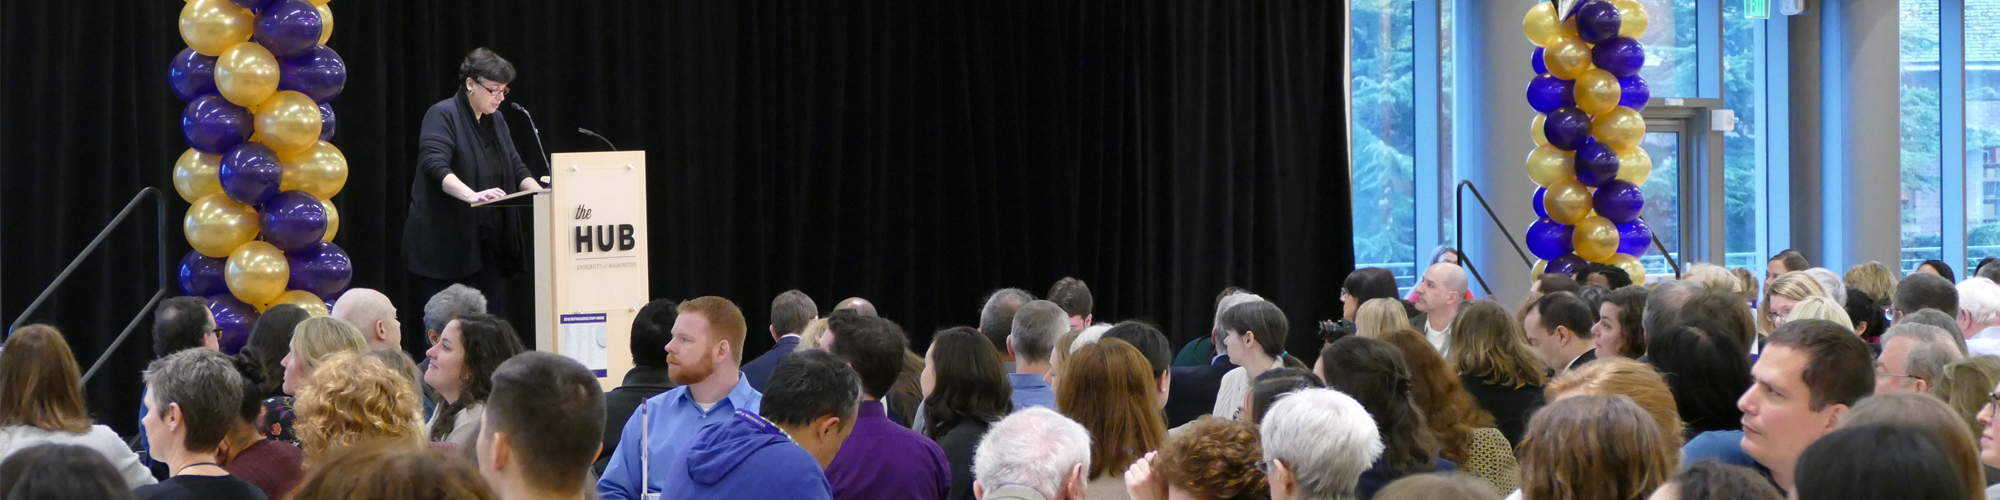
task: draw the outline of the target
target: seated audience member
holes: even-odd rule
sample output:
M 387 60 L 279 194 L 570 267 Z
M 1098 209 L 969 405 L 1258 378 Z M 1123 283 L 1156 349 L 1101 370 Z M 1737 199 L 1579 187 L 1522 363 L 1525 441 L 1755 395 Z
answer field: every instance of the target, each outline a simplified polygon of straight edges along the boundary
M 238 355 L 248 358 L 262 367 L 261 382 L 256 385 L 266 398 L 286 396 L 283 390 L 285 368 L 284 361 L 290 353 L 297 325 L 311 317 L 304 309 L 292 304 L 277 304 L 264 311 L 256 321 L 249 339 Z
M 9 499 L 63 499 L 132 500 L 136 498 L 119 470 L 106 460 L 102 453 L 84 445 L 46 442 L 20 449 L 0 461 L 0 491 Z
M 1472 301 L 1458 316 L 1449 365 L 1456 367 L 1462 385 L 1474 398 L 1482 409 L 1494 416 L 1496 426 L 1512 445 L 1517 444 L 1530 414 L 1543 403 L 1543 387 L 1548 379 L 1546 369 L 1526 340 L 1520 325 L 1504 307 L 1491 300 Z
M 1255 301 L 1231 307 L 1220 317 L 1221 336 L 1227 351 L 1239 367 L 1225 375 L 1219 387 L 1215 403 L 1210 414 L 1222 418 L 1235 419 L 1241 410 L 1243 395 L 1248 392 L 1250 380 L 1267 370 L 1281 365 L 1282 348 L 1289 334 L 1289 323 L 1282 310 L 1269 301 Z
M 670 378 L 665 348 L 672 336 L 669 330 L 672 326 L 676 302 L 666 299 L 659 299 L 648 303 L 635 314 L 630 331 L 630 353 L 634 367 L 626 373 L 620 386 L 605 394 L 606 416 L 602 446 L 593 465 L 593 473 L 601 474 L 618 447 L 622 431 L 636 411 L 648 399 L 678 386 Z
M 766 382 L 778 360 L 797 349 L 802 330 L 819 316 L 817 306 L 809 296 L 797 290 L 789 290 L 775 297 L 771 303 L 769 332 L 774 342 L 774 346 L 754 360 L 743 365 L 742 371 L 753 389 L 763 391 Z
M 1836 430 L 1819 439 L 1803 450 L 1798 460 L 1796 489 L 1791 497 L 1800 500 L 1847 499 L 1864 500 L 1973 498 L 1977 491 L 1970 492 L 1947 452 L 1948 448 L 1934 435 L 1918 428 L 1897 425 L 1873 424 Z
M 1946 402 L 1960 417 L 1976 437 L 1985 429 L 1978 421 L 1979 414 L 1988 402 L 1988 396 L 2000 381 L 2000 356 L 1973 356 L 1947 365 L 1936 383 L 1931 386 L 1929 394 Z
M 1790 317 L 1793 309 L 1802 301 L 1815 296 L 1831 298 L 1831 296 L 1819 282 L 1803 272 L 1792 272 L 1781 275 L 1767 283 L 1763 299 L 1758 302 L 1757 320 L 1759 321 L 1759 330 L 1767 335 Z M 1760 351 L 1752 350 L 1753 354 Z
M 681 386 L 647 400 L 640 408 L 641 417 L 627 421 L 619 444 L 596 488 L 604 500 L 638 500 L 665 487 L 666 466 L 674 460 L 696 432 L 713 421 L 710 417 L 727 418 L 739 410 L 757 412 L 763 395 L 751 387 L 738 369 L 747 328 L 740 309 L 726 298 L 706 296 L 680 303 L 667 348 L 670 378 Z
M 805 350 L 824 350 L 819 348 L 819 339 L 828 328 L 828 319 L 823 317 L 814 320 L 808 324 L 806 328 L 801 334 L 799 345 L 794 351 Z
M 1649 494 L 1676 471 L 1675 461 L 1667 453 L 1674 438 L 1660 435 L 1660 425 L 1629 398 L 1621 395 L 1582 395 L 1552 401 L 1535 415 L 1520 449 L 1521 498 L 1529 500 L 1567 499 L 1633 499 Z
M 1091 436 L 1083 426 L 1048 408 L 1026 407 L 997 422 L 974 449 L 974 497 L 985 500 L 1085 500 L 1085 480 L 1092 458 Z
M 1925 309 L 1933 309 L 1954 317 L 1961 311 L 1959 292 L 1952 282 L 1939 276 L 1920 273 L 1913 273 L 1899 282 L 1893 296 L 1889 314 L 1892 323 L 1901 322 L 1904 316 Z
M 1964 344 L 1970 354 L 2000 354 L 2000 286 L 1985 278 L 1975 277 L 1957 285 L 1960 309 L 1957 314 L 1957 324 L 1964 335 Z
M 301 388 L 295 407 L 298 417 L 298 431 L 308 468 L 336 449 L 369 440 L 393 440 L 414 448 L 425 442 L 417 412 L 416 392 L 403 378 L 377 359 L 343 352 L 325 360 L 311 382 Z M 459 451 L 470 454 L 470 448 Z
M 1575 293 L 1580 292 L 1582 285 L 1575 280 L 1573 276 L 1557 273 L 1545 273 L 1531 285 L 1531 291 L 1545 295 L 1562 292 Z
M 1015 367 L 1014 355 L 1009 352 L 1008 338 L 1013 334 L 1012 327 L 1016 315 L 1021 308 L 1036 299 L 1032 294 L 1017 288 L 1004 288 L 988 294 L 981 310 L 978 329 L 995 347 L 1002 355 L 1003 365 L 1010 373 L 1014 373 Z M 803 338 L 801 345 L 810 348 L 817 346 Z
M 299 489 L 296 500 L 494 500 L 499 499 L 471 461 L 437 451 L 413 448 L 399 442 L 369 442 L 347 447 L 333 453 L 312 469 Z
M 1200 337 L 1183 345 L 1176 353 L 1174 361 L 1174 368 L 1180 368 L 1197 367 L 1202 366 L 1219 354 L 1213 341 L 1213 332 L 1211 331 L 1209 336 Z M 1241 287 L 1229 286 L 1216 296 L 1218 308 L 1222 299 L 1234 294 L 1243 293 Z M 1351 273 L 1349 279 L 1353 279 Z
M 1956 278 L 1951 266 L 1940 260 L 1933 259 L 1925 261 L 1912 271 L 1910 275 L 1921 274 L 1927 274 L 1941 277 L 1948 282 L 1957 282 Z M 1906 275 L 1905 279 L 1909 279 Z
M 1715 461 L 1704 461 L 1689 466 L 1660 485 L 1649 499 L 1654 500 L 1783 500 L 1784 496 L 1765 478 L 1749 468 Z
M 1945 365 L 1961 360 L 1964 356 L 1956 342 L 1958 340 L 1942 329 L 1927 325 L 1907 323 L 1893 326 L 1883 335 L 1882 350 L 1875 363 L 1875 393 L 1926 393 L 1941 376 Z
M 1870 299 L 1866 293 L 1850 287 L 1845 307 L 1849 323 L 1853 325 L 1857 334 L 1870 343 L 1878 343 L 1880 335 L 1886 331 L 1888 323 L 1883 311 L 1889 301 L 1879 301 Z
M 1359 322 L 1358 312 L 1361 306 L 1376 299 L 1400 299 L 1397 295 L 1399 288 L 1393 272 L 1382 268 L 1360 268 L 1349 274 L 1343 283 L 1341 299 L 1343 304 L 1343 320 L 1350 322 Z M 1413 290 L 1406 299 L 1398 300 L 1399 303 L 1413 301 L 1418 293 Z M 1417 314 L 1405 314 L 1405 321 L 1412 317 Z M 1410 304 L 1412 311 L 1415 304 Z
M 347 322 L 362 332 L 370 350 L 387 348 L 402 349 L 401 324 L 397 319 L 397 310 L 387 296 L 375 290 L 364 288 L 351 288 L 342 293 L 329 315 Z
M 1576 279 L 1582 286 L 1595 285 L 1603 287 L 1607 290 L 1616 290 L 1628 287 L 1634 284 L 1632 277 L 1622 269 L 1611 265 L 1593 263 L 1585 266 L 1583 270 L 1578 272 Z
M 1309 371 L 1295 368 L 1277 368 L 1260 375 L 1254 380 L 1245 405 L 1244 420 L 1261 425 L 1264 416 L 1275 401 L 1299 390 L 1310 388 L 1325 388 L 1324 382 L 1315 374 Z M 1177 428 L 1174 432 L 1183 432 L 1186 430 Z
M 1628 359 L 1612 359 L 1574 370 L 1557 377 L 1548 385 L 1549 400 L 1553 401 L 1585 395 L 1613 395 L 1626 397 L 1648 414 L 1658 428 L 1663 455 L 1678 464 L 1684 428 L 1678 413 L 1678 407 L 1666 382 L 1651 366 Z
M 1438 457 L 1460 465 L 1460 470 L 1489 482 L 1498 493 L 1514 490 L 1516 475 L 1516 464 L 1511 447 L 1505 437 L 1494 425 L 1494 420 L 1463 387 L 1457 376 L 1421 335 L 1412 329 L 1390 334 L 1386 341 L 1401 351 L 1411 376 L 1408 384 L 1411 401 L 1423 416 L 1427 428 L 1436 439 Z
M 1851 332 L 1855 331 L 1852 323 L 1848 316 L 1844 307 L 1839 302 L 1827 297 L 1815 296 L 1799 301 L 1787 316 L 1777 319 L 1783 321 L 1799 319 L 1816 319 L 1829 321 L 1840 325 Z
M 1070 330 L 1081 329 L 1092 324 L 1093 297 L 1086 283 L 1074 277 L 1065 277 L 1053 284 L 1046 296 L 1048 300 L 1056 304 L 1067 313 Z
M 921 377 L 924 396 L 923 427 L 917 430 L 938 443 L 951 467 L 952 484 L 950 499 L 972 499 L 972 464 L 975 448 L 994 423 L 1012 411 L 1011 388 L 997 353 L 986 339 L 970 327 L 957 327 L 936 333 L 925 356 L 925 367 Z
M 205 301 L 199 297 L 176 297 L 162 302 L 156 307 L 152 332 L 154 358 L 163 358 L 179 351 L 194 348 L 220 349 L 218 336 L 221 331 Z M 139 441 L 142 447 L 147 443 L 145 425 L 139 425 Z M 151 413 L 146 401 L 142 400 L 139 406 L 141 417 Z M 149 466 L 158 467 L 158 462 L 142 453 L 142 457 Z
M 1014 370 L 1010 378 L 1014 393 L 1012 399 L 1016 407 L 1041 406 L 1054 407 L 1054 391 L 1043 379 L 1050 367 L 1049 355 L 1055 340 L 1068 330 L 1067 315 L 1060 307 L 1050 301 L 1036 300 L 1020 307 L 1013 316 L 1013 323 L 1005 342 L 1008 354 L 1014 361 Z
M 452 320 L 426 355 L 431 361 L 424 379 L 444 397 L 425 423 L 425 433 L 430 441 L 448 443 L 464 453 L 472 450 L 479 436 L 479 427 L 492 384 L 492 375 L 501 363 L 524 351 L 513 328 L 504 320 L 488 315 L 468 315 Z
M 1767 261 L 1765 282 L 1769 282 L 1784 274 L 1791 272 L 1800 272 L 1810 268 L 1810 263 L 1801 252 L 1790 249 L 1780 251 Z
M 1724 333 L 1715 321 L 1705 318 L 1695 318 L 1684 325 L 1651 335 L 1649 339 L 1648 359 L 1666 383 L 1671 393 L 1681 421 L 1687 427 L 1682 434 L 1672 438 L 1684 440 L 1708 431 L 1736 432 L 1740 430 L 1743 413 L 1736 402 L 1753 383 L 1747 354 L 1735 335 Z
M 1410 320 L 1404 313 L 1401 302 L 1391 299 L 1376 299 L 1363 304 L 1356 315 L 1355 335 L 1365 337 L 1379 339 L 1388 332 L 1414 328 Z
M 1044 374 L 1043 380 L 1052 388 L 1058 387 L 1060 375 L 1062 365 L 1066 362 L 1077 339 L 1087 331 L 1085 330 L 1071 330 L 1058 337 L 1055 341 L 1050 354 L 1050 371 Z
M 1422 314 L 1410 318 L 1410 323 L 1428 339 L 1435 349 L 1441 352 L 1448 352 L 1451 333 L 1450 329 L 1460 305 L 1468 298 L 1469 290 L 1464 269 L 1457 264 L 1440 262 L 1432 264 L 1425 272 L 1415 287 L 1412 301 Z
M 378 360 L 388 368 L 409 383 L 409 388 L 421 401 L 422 397 L 417 388 L 421 385 L 422 373 L 411 358 L 399 348 L 384 348 L 382 349 L 375 349 L 362 353 L 363 356 Z M 419 410 L 417 414 L 417 421 L 422 422 L 426 416 Z
M 1562 293 L 1547 294 L 1534 303 L 1523 317 L 1524 330 L 1528 341 L 1548 369 L 1557 374 L 1585 365 L 1596 359 L 1591 332 L 1591 314 L 1588 305 L 1572 294 Z
M 587 499 L 589 468 L 597 453 L 604 420 L 604 394 L 595 376 L 581 364 L 565 356 L 544 352 L 526 352 L 505 361 L 492 374 L 488 410 L 484 412 L 475 457 L 482 473 L 504 499 Z M 679 460 L 697 460 L 685 454 Z M 718 462 L 738 463 L 723 457 Z
M 1922 309 L 1905 315 L 1894 324 L 1907 323 L 1920 324 L 1938 327 L 1952 334 L 1953 339 L 1964 339 L 1963 331 L 1952 315 L 1933 309 Z
M 1741 299 L 1725 293 L 1703 292 L 1690 297 L 1682 306 L 1678 312 L 1678 316 L 1683 322 L 1698 319 L 1709 319 L 1715 321 L 1715 326 L 1722 328 L 1721 332 L 1737 338 L 1750 354 L 1750 359 L 1755 360 L 1764 341 L 1760 335 L 1753 314 L 1754 310 L 1746 306 Z M 1671 324 L 1664 327 L 1669 329 L 1676 325 Z
M 1638 359 L 1645 356 L 1647 343 L 1641 320 L 1649 293 L 1645 288 L 1626 287 L 1611 291 L 1597 307 L 1597 321 L 1591 328 L 1595 356 L 1600 359 L 1615 357 Z
M 237 372 L 243 379 L 243 393 L 235 413 L 236 421 L 226 435 L 218 451 L 218 461 L 229 474 L 255 486 L 269 498 L 284 498 L 302 481 L 304 454 L 299 448 L 288 443 L 267 438 L 260 426 L 263 415 L 263 391 L 258 388 L 262 381 L 263 369 L 247 356 L 240 355 L 232 358 Z
M 834 497 L 823 471 L 832 463 L 855 427 L 858 404 L 863 396 L 860 377 L 840 358 L 826 351 L 806 350 L 779 360 L 768 382 L 761 414 L 742 410 L 721 423 L 703 428 L 691 438 L 687 451 L 670 464 L 663 498 L 754 498 L 829 499 Z M 990 343 L 975 334 L 975 340 L 991 352 Z
M 1162 448 L 1133 463 L 1124 475 L 1129 495 L 1136 500 L 1192 499 L 1199 500 L 1245 500 L 1266 498 L 1269 491 L 1263 475 L 1257 472 L 1256 465 L 1261 459 L 1258 425 L 1252 422 L 1204 417 L 1191 424 L 1183 434 L 1169 439 Z
M 1709 291 L 1737 296 L 1741 296 L 1744 292 L 1741 280 L 1731 271 L 1720 266 L 1706 263 L 1697 263 L 1687 267 L 1682 279 L 1695 284 Z
M 1315 369 L 1332 389 L 1351 395 L 1365 407 L 1380 431 L 1387 451 L 1359 478 L 1359 493 L 1362 498 L 1370 497 L 1383 486 L 1404 476 L 1425 472 L 1457 470 L 1457 464 L 1438 458 L 1436 437 L 1426 428 L 1410 398 L 1411 375 L 1404 362 L 1402 351 L 1385 342 L 1361 337 L 1348 337 L 1325 347 Z
M 1738 401 L 1745 414 L 1740 438 L 1727 433 L 1710 432 L 1694 437 L 1683 448 L 1685 464 L 1713 458 L 1740 464 L 1736 456 L 1748 457 L 1769 474 L 1780 488 L 1792 492 L 1799 453 L 1833 428 L 1852 405 L 1873 392 L 1874 376 L 1871 352 L 1859 338 L 1838 325 L 1820 320 L 1789 321 L 1767 338 L 1767 352 L 1752 366 L 1753 385 Z
M 1730 268 L 1730 273 L 1738 278 L 1738 293 L 1746 302 L 1753 301 L 1761 295 L 1759 286 L 1760 282 L 1748 269 L 1742 267 Z
M 1600 308 L 1611 291 L 1603 286 L 1595 285 L 1586 285 L 1576 294 L 1588 307 L 1593 326 L 1593 329 L 1600 315 Z
M 1681 311 L 1697 293 L 1705 291 L 1698 285 L 1685 281 L 1676 280 L 1662 283 L 1649 290 L 1641 319 L 1642 329 L 1647 333 L 1666 331 L 1681 322 Z M 1753 299 L 1739 297 L 1733 294 L 1725 294 L 1732 297 L 1739 307 Z M 1750 335 L 1754 335 L 1756 330 L 1752 327 Z M 1741 339 L 1747 344 L 1748 337 Z
M 1071 356 L 1063 384 L 1057 388 L 1057 410 L 1081 424 L 1091 435 L 1091 467 L 1087 475 L 1088 498 L 1125 498 L 1127 494 L 1122 475 L 1129 466 L 1146 452 L 1158 449 L 1167 436 L 1164 422 L 1154 401 L 1156 390 L 1150 364 L 1139 350 L 1120 339 L 1105 339 L 1084 347 Z
M 1898 280 L 1898 273 L 1892 271 L 1886 266 L 1874 260 L 1866 263 L 1853 266 L 1843 275 L 1844 281 L 1850 290 L 1857 290 L 1863 292 L 1869 303 L 1889 301 Z
M 1239 291 L 1235 293 L 1227 293 L 1218 299 L 1209 337 L 1214 346 L 1215 354 L 1206 364 L 1190 367 L 1176 367 L 1169 377 L 1176 382 L 1170 384 L 1168 402 L 1166 409 L 1167 424 L 1172 428 L 1181 426 L 1213 411 L 1222 380 L 1238 366 L 1227 350 L 1222 338 L 1226 334 L 1221 321 L 1223 314 L 1233 307 L 1262 299 L 1257 295 Z M 1372 293 L 1384 293 L 1376 278 L 1357 278 L 1356 275 L 1373 275 L 1372 268 L 1364 268 L 1349 275 L 1347 293 L 1343 298 L 1344 303 L 1352 302 L 1356 287 L 1363 283 L 1373 283 L 1365 286 L 1377 289 Z M 1397 292 L 1391 275 L 1387 283 L 1386 293 L 1391 297 Z M 1346 309 L 1351 313 L 1357 305 Z M 1384 275 L 1388 271 L 1378 269 Z
M 1837 305 L 1845 300 L 1847 287 L 1839 274 L 1825 268 L 1817 267 L 1802 271 L 1820 285 L 1827 298 L 1834 299 Z
M 1102 338 L 1115 338 L 1123 340 L 1137 348 L 1148 361 L 1157 389 L 1154 396 L 1156 406 L 1163 410 L 1168 402 L 1170 385 L 1171 352 L 1168 341 L 1162 332 L 1153 325 L 1142 321 L 1128 320 L 1111 327 L 1102 334 Z
M 862 383 L 862 401 L 854 418 L 852 431 L 824 473 L 836 499 L 886 498 L 939 499 L 947 497 L 951 486 L 950 465 L 937 443 L 917 432 L 890 421 L 880 400 L 890 389 L 901 373 L 908 340 L 900 328 L 889 320 L 837 310 L 830 318 L 829 330 L 821 338 L 821 346 L 853 367 Z M 1032 304 L 1022 310 L 1025 315 L 1033 308 Z
M 1382 435 L 1376 428 L 1375 421 L 1361 403 L 1339 391 L 1331 389 L 1305 389 L 1279 399 L 1267 414 L 1259 429 L 1263 468 L 1272 500 L 1342 499 L 1357 498 L 1360 478 L 1385 452 Z
M 451 321 L 461 316 L 480 314 L 487 314 L 487 302 L 485 296 L 479 291 L 463 284 L 454 284 L 428 298 L 423 310 L 422 322 L 426 332 L 426 349 L 437 344 L 443 332 Z M 432 413 L 443 398 L 428 383 L 420 380 L 423 399 L 423 412 L 426 416 Z M 419 364 L 419 373 L 427 372 L 430 361 L 428 357 Z
M 1493 492 L 1491 485 L 1470 475 L 1451 473 L 1428 473 L 1409 476 L 1392 483 L 1376 493 L 1374 500 L 1500 500 L 1502 496 Z
M 147 468 L 117 434 L 107 426 L 94 424 L 88 413 L 79 382 L 80 375 L 70 347 L 60 332 L 48 325 L 32 324 L 15 329 L 0 351 L 0 401 L 8 402 L 0 405 L 0 459 L 45 444 L 77 445 L 102 455 L 103 461 L 115 466 L 122 490 L 155 483 Z
M 1878 394 L 1864 399 L 1840 419 L 1839 428 L 1849 428 L 1874 424 L 1896 425 L 1918 429 L 1937 438 L 1947 454 L 1967 491 L 1973 492 L 1973 498 L 1984 498 L 1979 494 L 1987 485 L 1984 471 L 1979 459 L 1979 446 L 1974 435 L 1963 426 L 1955 413 L 1941 401 L 1926 394 Z
M 344 321 L 329 317 L 319 317 L 300 322 L 294 332 L 289 355 L 281 361 L 285 369 L 281 388 L 288 396 L 267 398 L 264 403 L 266 436 L 304 448 L 295 431 L 295 397 L 304 386 L 309 385 L 318 366 L 333 355 L 341 353 L 360 353 L 366 351 L 366 340 L 359 331 Z
M 150 454 L 168 466 L 170 477 L 156 484 L 141 486 L 133 493 L 142 500 L 262 500 L 268 497 L 257 487 L 233 477 L 217 463 L 218 447 L 236 421 L 236 410 L 243 391 L 243 382 L 229 357 L 210 349 L 186 349 L 150 363 L 143 375 L 150 413 L 142 417 Z
M 1996 263 L 2000 263 L 2000 257 L 1990 256 L 1983 257 L 1973 265 L 1968 278 L 1973 277 L 1986 277 L 1990 280 L 1995 278 L 1995 275 L 2000 275 L 2000 268 L 1995 268 L 1989 265 Z

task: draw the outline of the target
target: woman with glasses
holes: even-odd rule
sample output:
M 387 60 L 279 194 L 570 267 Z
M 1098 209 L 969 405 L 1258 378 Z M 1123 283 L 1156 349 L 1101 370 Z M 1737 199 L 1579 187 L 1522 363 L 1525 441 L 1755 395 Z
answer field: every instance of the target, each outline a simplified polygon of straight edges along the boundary
M 403 236 L 404 256 L 415 283 L 416 300 L 425 300 L 454 283 L 479 289 L 495 302 L 491 310 L 505 312 L 503 278 L 525 268 L 518 222 L 495 210 L 474 209 L 469 204 L 499 198 L 514 190 L 529 191 L 541 189 L 513 145 L 506 118 L 497 112 L 508 96 L 516 71 L 510 63 L 484 47 L 472 51 L 462 63 L 454 95 L 430 107 L 424 118 L 419 139 L 417 173 L 411 185 L 411 203 Z

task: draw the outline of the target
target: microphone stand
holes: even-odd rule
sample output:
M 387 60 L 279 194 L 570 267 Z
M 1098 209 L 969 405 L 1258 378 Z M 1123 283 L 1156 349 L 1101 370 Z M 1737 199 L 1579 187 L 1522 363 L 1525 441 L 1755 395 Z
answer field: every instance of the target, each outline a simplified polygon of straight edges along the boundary
M 551 161 L 547 151 L 543 144 L 537 127 L 532 116 L 524 107 L 517 103 L 507 103 L 514 109 L 524 115 L 530 124 L 532 132 L 536 140 L 538 148 L 542 154 L 540 155 L 544 161 L 546 174 L 552 175 L 553 169 Z
M 611 151 L 618 151 L 618 148 L 610 141 L 603 136 L 580 126 L 577 131 L 583 134 L 588 135 L 597 139 L 604 143 L 609 147 Z

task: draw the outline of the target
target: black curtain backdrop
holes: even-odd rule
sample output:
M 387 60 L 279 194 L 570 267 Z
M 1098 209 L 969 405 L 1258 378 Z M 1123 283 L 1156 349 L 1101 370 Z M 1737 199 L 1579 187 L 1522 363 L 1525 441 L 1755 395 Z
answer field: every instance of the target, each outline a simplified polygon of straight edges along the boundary
M 399 255 L 419 123 L 426 107 L 450 95 L 463 53 L 487 45 L 520 69 L 511 99 L 534 111 L 550 151 L 593 151 L 603 147 L 574 129 L 593 128 L 625 148 L 648 151 L 653 296 L 668 298 L 720 295 L 738 302 L 752 326 L 746 358 L 767 348 L 768 300 L 788 288 L 806 291 L 825 309 L 846 296 L 865 296 L 910 332 L 918 349 L 941 327 L 975 324 L 982 296 L 997 287 L 1021 287 L 1039 295 L 1066 274 L 1089 282 L 1100 321 L 1136 318 L 1158 322 L 1178 344 L 1207 334 L 1215 292 L 1228 284 L 1248 287 L 1281 305 L 1292 318 L 1293 353 L 1310 361 L 1316 320 L 1337 317 L 1339 281 L 1353 266 L 1341 70 L 1344 14 L 1339 2 L 1258 0 L 846 2 L 418 0 L 335 0 L 333 46 L 345 59 L 350 77 L 335 106 L 351 177 L 336 201 L 342 221 L 337 242 L 356 262 L 355 286 L 381 289 L 399 301 L 408 335 L 419 335 L 421 300 L 405 298 L 410 283 Z M 177 124 L 183 104 L 170 93 L 164 72 L 182 46 L 174 24 L 183 2 L 155 1 L 0 3 L 0 222 L 0 313 L 14 319 L 130 197 L 147 185 L 167 191 L 170 263 L 188 250 L 178 225 L 187 205 L 172 193 L 171 165 L 185 147 Z M 155 288 L 151 208 L 141 211 L 32 318 L 64 329 L 84 366 L 94 361 Z M 86 389 L 95 417 L 124 433 L 134 432 L 140 368 L 150 359 L 149 320 Z M 509 111 L 520 152 L 538 174 L 544 172 L 525 120 Z

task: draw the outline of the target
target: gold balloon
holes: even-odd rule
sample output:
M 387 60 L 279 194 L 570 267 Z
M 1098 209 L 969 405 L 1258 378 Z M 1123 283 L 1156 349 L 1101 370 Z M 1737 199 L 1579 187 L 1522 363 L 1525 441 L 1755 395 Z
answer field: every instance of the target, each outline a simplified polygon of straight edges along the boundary
M 193 202 L 184 219 L 184 233 L 191 246 L 205 256 L 219 258 L 226 257 L 237 247 L 255 238 L 261 229 L 258 214 L 253 208 L 235 202 L 222 193 L 216 193 L 201 198 Z
M 323 1 L 317 3 L 316 8 L 319 14 L 322 25 L 322 33 L 318 41 L 319 44 L 323 45 L 327 43 L 333 33 L 334 19 L 330 7 Z
M 1547 186 L 1565 179 L 1574 181 L 1575 177 L 1574 164 L 1574 153 L 1562 150 L 1551 145 L 1543 145 L 1533 150 L 1526 160 L 1528 173 L 1533 181 L 1539 186 Z
M 1645 266 L 1638 258 L 1631 255 L 1619 253 L 1613 256 L 1607 263 L 1620 268 L 1626 272 L 1634 284 L 1643 285 L 1647 282 Z
M 283 304 L 289 304 L 297 306 L 303 309 L 312 317 L 322 317 L 330 314 L 325 302 L 310 292 L 302 290 L 290 290 L 282 293 L 272 302 L 259 310 L 267 309 L 272 306 Z
M 1538 279 L 1545 274 L 1545 270 L 1548 263 L 1548 260 L 1537 259 L 1531 269 L 1531 279 Z
M 229 254 L 225 271 L 225 283 L 235 297 L 249 304 L 272 304 L 284 291 L 289 278 L 289 265 L 282 251 L 267 242 L 253 241 L 241 245 Z
M 176 190 L 183 199 L 192 203 L 208 195 L 222 192 L 218 176 L 220 156 L 201 153 L 194 149 L 188 149 L 177 160 L 173 169 L 173 177 Z
M 320 201 L 324 208 L 327 215 L 327 229 L 321 241 L 331 242 L 339 229 L 339 215 L 334 205 L 328 199 L 321 199 Z
M 216 63 L 215 80 L 221 95 L 231 103 L 253 109 L 278 91 L 277 87 L 280 79 L 280 70 L 278 62 L 274 55 L 259 44 L 252 42 L 240 42 L 222 52 Z
M 284 191 L 303 190 L 322 200 L 330 199 L 343 188 L 348 175 L 348 165 L 342 153 L 334 146 L 324 141 L 318 141 L 304 151 L 279 156 L 283 172 L 280 190 Z
M 180 13 L 178 24 L 180 34 L 186 44 L 200 54 L 210 56 L 220 56 L 230 47 L 249 40 L 253 32 L 254 15 L 248 10 L 235 5 L 229 0 L 191 0 L 186 3 Z
M 1616 178 L 1642 187 L 1649 178 L 1653 168 L 1652 160 L 1643 147 L 1634 147 L 1627 149 L 1615 149 L 1620 161 L 1620 166 Z
M 255 122 L 256 140 L 269 147 L 282 157 L 302 153 L 320 143 L 318 139 L 322 128 L 321 116 L 317 105 L 311 98 L 300 92 L 287 90 L 273 94 L 255 109 Z M 345 162 L 341 159 L 341 178 L 344 185 Z M 336 192 L 340 186 L 333 186 Z
M 1580 109 L 1594 116 L 1609 112 L 1618 107 L 1622 94 L 1622 86 L 1615 75 L 1602 69 L 1593 68 L 1586 71 L 1576 80 L 1574 88 L 1574 97 Z
M 329 0 L 309 0 L 310 3 L 319 6 L 326 6 L 329 2 Z
M 1523 30 L 1530 42 L 1538 46 L 1547 47 L 1549 43 L 1561 35 L 1562 29 L 1555 7 L 1547 2 L 1538 2 L 1528 10 L 1523 22 Z
M 1595 117 L 1592 122 L 1591 131 L 1593 137 L 1617 150 L 1637 148 L 1646 130 L 1644 119 L 1637 111 L 1622 106 Z
M 1560 36 L 1553 39 L 1545 46 L 1543 61 L 1550 74 L 1562 79 L 1576 80 L 1586 71 L 1593 68 L 1591 46 L 1579 38 L 1572 36 Z
M 1621 24 L 1619 32 L 1619 36 L 1634 38 L 1636 40 L 1645 34 L 1649 25 L 1649 18 L 1642 4 L 1635 0 L 1611 0 L 1617 10 Z M 1635 279 L 1635 283 L 1639 281 Z
M 1571 225 L 1577 224 L 1585 220 L 1592 209 L 1592 198 L 1589 188 L 1572 178 L 1559 180 L 1548 186 L 1544 196 L 1544 209 L 1550 219 L 1562 224 Z
M 1544 131 L 1546 115 L 1538 114 L 1531 122 L 1531 137 L 1537 146 L 1548 146 L 1549 144 Z
M 1620 235 L 1615 223 L 1604 217 L 1590 216 L 1575 225 L 1573 239 L 1576 255 L 1590 262 L 1607 263 L 1617 252 L 1620 241 Z

